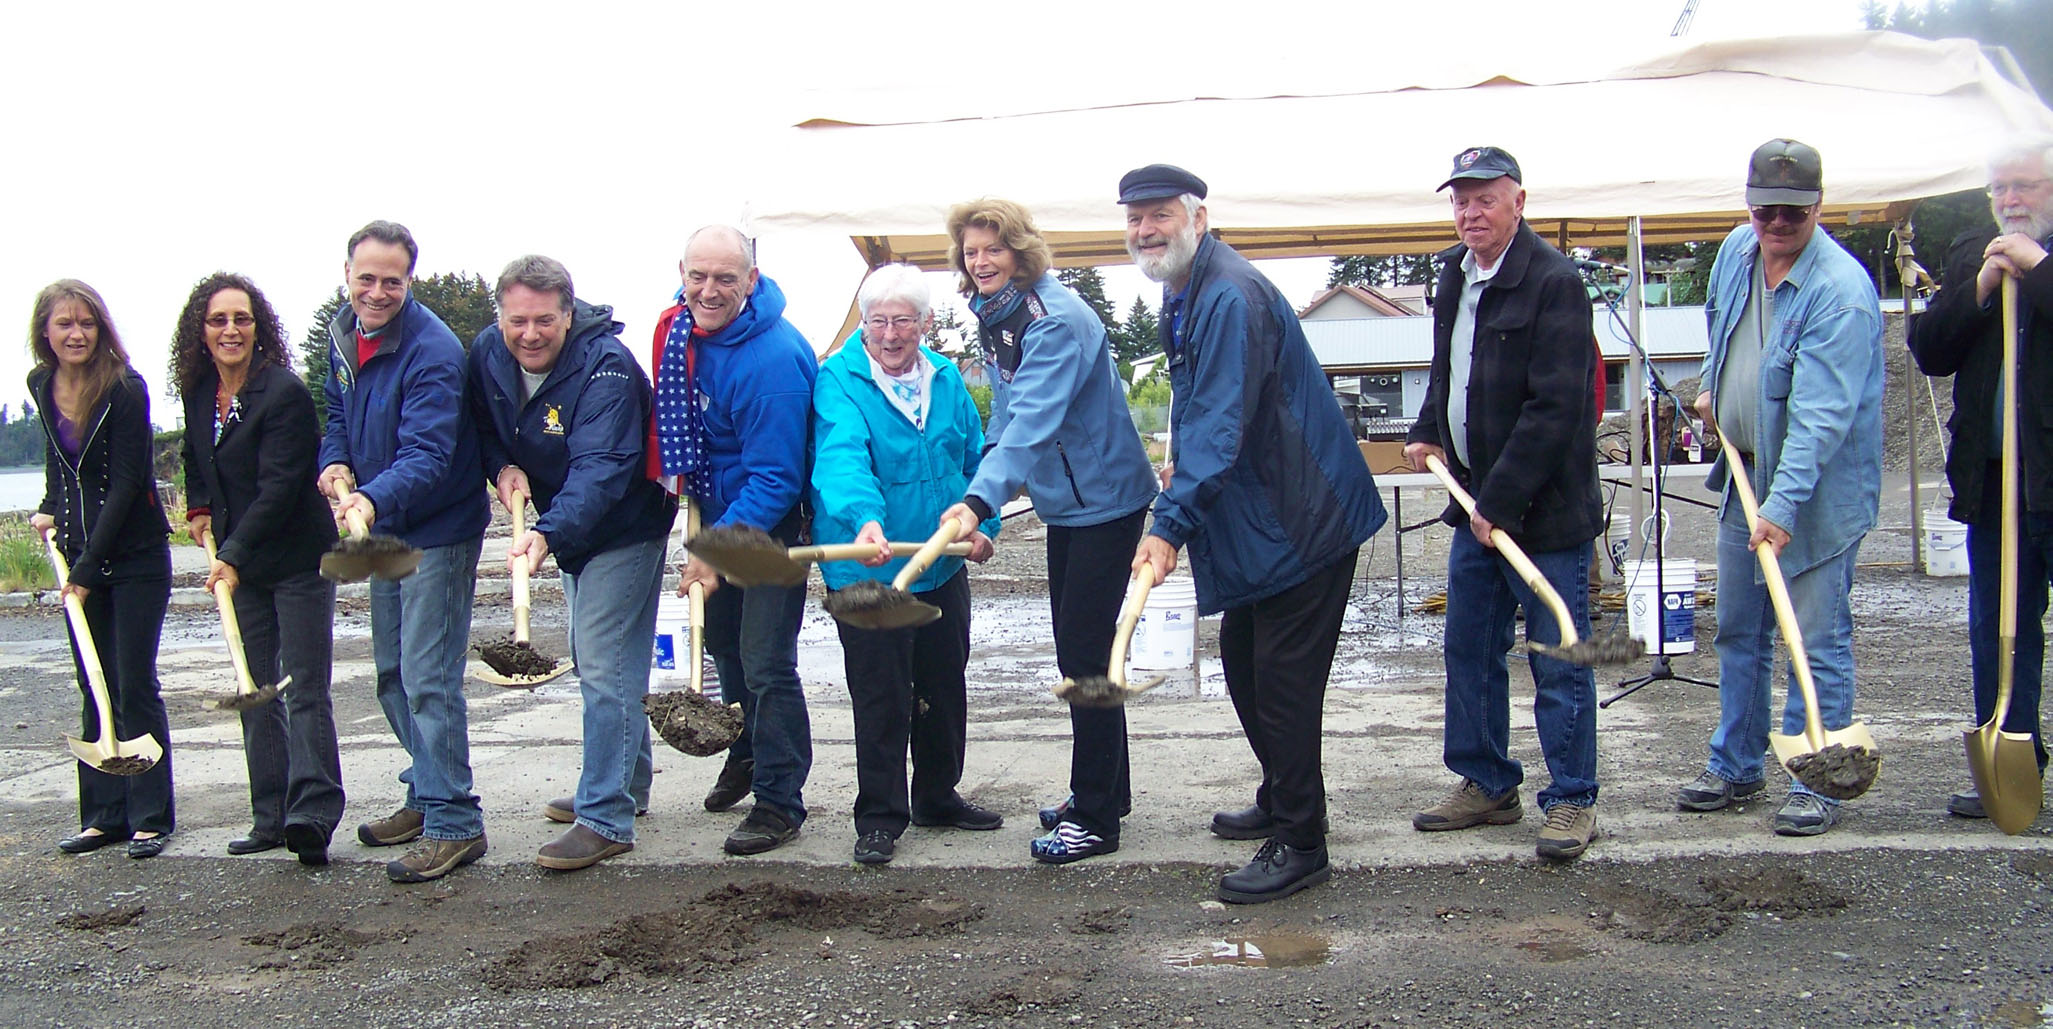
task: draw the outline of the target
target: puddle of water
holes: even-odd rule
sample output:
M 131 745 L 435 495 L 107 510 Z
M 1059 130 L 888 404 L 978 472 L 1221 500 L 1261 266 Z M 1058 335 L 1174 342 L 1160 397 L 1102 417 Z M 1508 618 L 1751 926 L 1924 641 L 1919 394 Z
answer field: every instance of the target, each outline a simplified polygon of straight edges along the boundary
M 1547 938 L 1535 938 L 1518 943 L 1515 947 L 1541 962 L 1548 963 L 1576 960 L 1593 956 L 1597 953 L 1592 949 L 1570 940 Z
M 1211 941 L 1208 951 L 1176 954 L 1164 958 L 1164 963 L 1172 967 L 1195 967 L 1215 965 L 1267 968 L 1304 967 L 1325 964 L 1331 959 L 1331 943 L 1325 938 L 1302 933 L 1277 932 Z

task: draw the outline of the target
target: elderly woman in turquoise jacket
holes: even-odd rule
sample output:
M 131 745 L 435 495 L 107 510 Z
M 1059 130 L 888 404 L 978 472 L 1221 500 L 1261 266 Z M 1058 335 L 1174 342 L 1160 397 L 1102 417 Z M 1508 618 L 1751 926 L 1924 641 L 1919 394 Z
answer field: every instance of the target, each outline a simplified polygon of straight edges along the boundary
M 884 545 L 876 557 L 861 563 L 831 561 L 821 568 L 830 591 L 865 580 L 891 582 L 909 555 L 892 552 L 887 540 L 926 539 L 942 511 L 963 494 L 978 468 L 984 441 L 980 415 L 955 365 L 920 345 L 931 319 L 930 293 L 922 273 L 908 265 L 887 265 L 872 272 L 858 292 L 862 326 L 820 369 L 813 398 L 811 495 L 818 543 L 873 542 Z M 858 787 L 853 813 L 857 838 L 852 857 L 864 864 L 888 863 L 907 824 L 987 831 L 1001 827 L 1002 817 L 959 796 L 966 744 L 966 679 L 970 618 L 969 590 L 964 559 L 944 555 L 909 586 L 910 592 L 943 612 L 938 620 L 915 628 L 872 630 L 838 623 L 853 711 Z M 994 514 L 972 534 L 971 562 L 990 557 L 1000 521 Z M 907 753 L 913 766 L 908 794 Z

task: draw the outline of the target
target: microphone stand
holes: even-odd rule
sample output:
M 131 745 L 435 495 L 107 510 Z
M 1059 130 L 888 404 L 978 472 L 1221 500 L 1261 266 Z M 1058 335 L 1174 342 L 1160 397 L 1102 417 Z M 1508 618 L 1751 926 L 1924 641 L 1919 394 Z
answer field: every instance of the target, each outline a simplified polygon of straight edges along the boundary
M 1663 397 L 1675 407 L 1677 421 L 1686 421 L 1687 414 L 1647 353 L 1620 316 L 1615 295 L 1600 281 L 1595 284 L 1621 336 L 1640 358 L 1649 378 L 1645 387 L 1652 396 L 1649 411 L 1648 441 L 1653 493 L 1655 600 L 1658 607 L 1665 592 L 1665 539 L 1667 526 L 1662 451 L 1673 444 L 1673 433 L 1663 437 L 1658 431 L 1658 415 Z M 1655 682 L 1671 681 L 1717 688 L 1719 683 L 1675 674 L 1662 639 L 1662 613 L 1658 610 L 1653 613 L 1652 665 L 1645 674 L 1622 680 L 1617 685 L 1623 688 L 1598 704 L 1601 710 Z M 1610 272 L 1609 267 L 1589 262 L 1577 262 L 1586 275 Z M 1629 278 L 1628 289 L 1637 284 Z

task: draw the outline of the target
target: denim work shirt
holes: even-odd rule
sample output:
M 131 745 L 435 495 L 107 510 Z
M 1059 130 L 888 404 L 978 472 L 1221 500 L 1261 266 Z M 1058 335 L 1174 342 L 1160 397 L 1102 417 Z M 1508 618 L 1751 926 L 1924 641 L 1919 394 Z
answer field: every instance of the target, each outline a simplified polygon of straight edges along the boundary
M 1882 326 L 1878 297 L 1864 267 L 1819 227 L 1773 295 L 1773 317 L 1761 354 L 1752 482 L 1760 500 L 1761 516 L 1787 530 L 1793 538 L 1780 556 L 1784 572 L 1797 575 L 1844 551 L 1876 524 L 1879 501 L 1883 375 Z M 1701 372 L 1703 382 L 1718 383 L 1738 320 L 1745 308 L 1760 244 L 1750 223 L 1735 228 L 1722 244 L 1712 270 L 1706 305 L 1710 347 Z M 1730 472 L 1721 453 L 1706 477 L 1706 487 L 1725 492 Z

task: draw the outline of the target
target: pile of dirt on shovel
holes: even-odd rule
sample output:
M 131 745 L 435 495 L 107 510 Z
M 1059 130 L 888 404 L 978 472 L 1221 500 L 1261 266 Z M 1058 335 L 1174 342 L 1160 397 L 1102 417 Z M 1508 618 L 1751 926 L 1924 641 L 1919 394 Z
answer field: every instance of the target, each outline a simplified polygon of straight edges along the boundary
M 500 675 L 511 677 L 524 677 L 545 675 L 554 670 L 556 663 L 535 650 L 530 643 L 509 637 L 473 647 L 484 662 Z
M 738 738 L 744 726 L 739 709 L 723 705 L 692 690 L 649 693 L 642 701 L 654 731 L 669 745 L 691 756 L 708 756 L 724 750 Z

